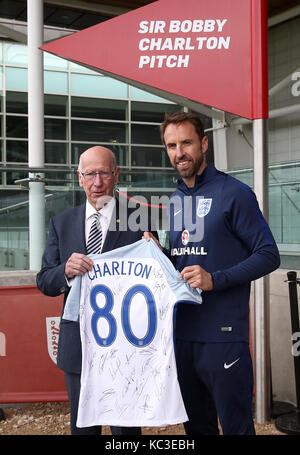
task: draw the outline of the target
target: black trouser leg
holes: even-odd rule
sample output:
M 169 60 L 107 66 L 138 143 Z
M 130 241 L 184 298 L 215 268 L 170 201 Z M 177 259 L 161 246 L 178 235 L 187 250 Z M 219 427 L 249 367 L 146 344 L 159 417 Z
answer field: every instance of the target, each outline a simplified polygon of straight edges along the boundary
M 78 407 L 79 402 L 80 384 L 80 379 L 81 375 L 79 374 L 65 373 L 65 378 L 66 384 L 70 405 L 70 417 L 71 435 L 101 435 L 101 426 L 97 426 L 80 428 L 76 426 Z
M 80 428 L 76 426 L 78 407 L 79 403 L 80 383 L 80 379 L 81 375 L 77 374 L 65 373 L 65 377 L 69 400 L 70 402 L 70 409 L 71 423 L 70 421 L 72 435 L 101 435 L 101 426 L 86 427 Z M 111 426 L 112 435 L 118 436 L 119 435 L 141 435 L 141 427 L 119 427 Z

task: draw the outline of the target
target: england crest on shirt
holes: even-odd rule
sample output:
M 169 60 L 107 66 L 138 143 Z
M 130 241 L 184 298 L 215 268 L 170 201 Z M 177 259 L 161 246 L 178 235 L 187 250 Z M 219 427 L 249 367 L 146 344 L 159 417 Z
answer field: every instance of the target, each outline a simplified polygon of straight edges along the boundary
M 209 199 L 200 199 L 198 203 L 197 212 L 197 216 L 201 218 L 205 217 L 209 212 L 211 208 L 212 203 L 212 199 L 211 198 Z

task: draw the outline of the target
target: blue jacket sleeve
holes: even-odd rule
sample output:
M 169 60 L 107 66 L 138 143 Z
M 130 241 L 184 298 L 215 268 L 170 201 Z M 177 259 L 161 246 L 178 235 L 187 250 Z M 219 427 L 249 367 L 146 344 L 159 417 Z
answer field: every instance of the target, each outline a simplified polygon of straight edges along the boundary
M 280 256 L 274 239 L 269 227 L 264 218 L 260 210 L 254 193 L 245 185 L 241 184 L 237 195 L 225 194 L 226 204 L 226 208 L 224 214 L 224 220 L 230 228 L 233 234 L 238 237 L 247 248 L 249 252 L 249 256 L 237 264 L 227 269 L 214 272 L 212 276 L 214 286 L 214 290 L 219 291 L 255 280 L 270 273 L 278 268 L 280 264 Z
M 65 277 L 65 262 L 62 263 L 60 258 L 58 237 L 56 231 L 53 220 L 51 218 L 49 225 L 49 231 L 45 251 L 42 258 L 42 266 L 40 271 L 37 275 L 37 285 L 41 292 L 49 296 L 55 297 L 69 290 Z

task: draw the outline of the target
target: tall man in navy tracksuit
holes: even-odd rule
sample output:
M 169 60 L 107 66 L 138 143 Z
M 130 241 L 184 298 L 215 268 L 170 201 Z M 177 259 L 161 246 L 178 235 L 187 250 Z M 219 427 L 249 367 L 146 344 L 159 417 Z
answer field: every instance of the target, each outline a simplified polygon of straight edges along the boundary
M 207 140 L 199 116 L 180 112 L 167 116 L 161 127 L 161 136 L 172 164 L 181 176 L 178 187 L 171 197 L 170 212 L 170 250 L 171 258 L 184 279 L 193 287 L 202 289 L 203 305 L 178 304 L 176 316 L 176 353 L 179 380 L 189 420 L 185 425 L 187 435 L 218 434 L 217 416 L 224 434 L 255 434 L 252 412 L 253 373 L 249 345 L 249 304 L 250 282 L 275 270 L 280 264 L 279 253 L 270 230 L 259 209 L 255 195 L 248 186 L 206 163 Z

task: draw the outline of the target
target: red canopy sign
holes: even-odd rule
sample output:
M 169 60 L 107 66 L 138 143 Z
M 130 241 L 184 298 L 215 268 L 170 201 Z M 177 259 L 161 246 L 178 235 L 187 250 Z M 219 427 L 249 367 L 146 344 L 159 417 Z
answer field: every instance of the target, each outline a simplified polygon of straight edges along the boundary
M 251 119 L 268 117 L 267 77 L 267 9 L 266 0 L 160 0 L 128 13 L 44 45 L 41 49 L 88 67 L 149 91 L 157 90 L 161 97 L 165 93 L 170 100 L 173 94 L 182 103 L 189 100 Z

